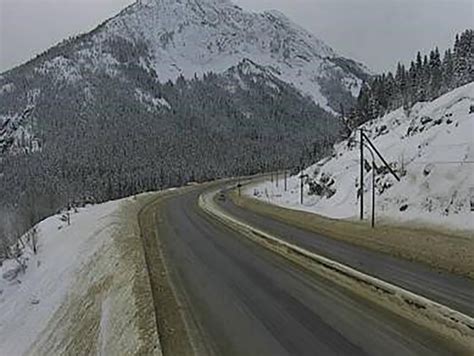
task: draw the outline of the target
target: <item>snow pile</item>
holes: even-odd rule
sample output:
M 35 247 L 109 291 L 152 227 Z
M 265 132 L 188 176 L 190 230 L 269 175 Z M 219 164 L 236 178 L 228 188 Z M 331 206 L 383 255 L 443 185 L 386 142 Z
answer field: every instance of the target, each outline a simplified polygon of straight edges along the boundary
M 34 254 L 28 246 L 24 248 L 22 256 L 17 260 L 5 260 L 0 268 L 0 355 L 41 354 L 117 354 L 118 350 L 129 353 L 153 349 L 149 354 L 161 354 L 156 333 L 154 314 L 142 254 L 135 213 L 132 223 L 123 224 L 122 208 L 134 203 L 123 200 L 84 208 L 71 215 L 71 226 L 61 219 L 59 215 L 48 218 L 38 225 L 38 254 Z M 26 264 L 26 270 L 21 269 L 19 262 Z
M 362 125 L 368 136 L 401 178 L 400 183 L 384 168 L 380 160 L 376 159 L 376 196 L 377 217 L 393 221 L 437 225 L 460 230 L 474 230 L 474 164 L 474 82 L 454 90 L 431 102 L 419 103 L 408 113 L 401 109 L 391 112 L 384 117 Z M 304 205 L 300 206 L 300 179 L 295 175 L 288 180 L 288 190 L 285 193 L 281 175 L 278 187 L 269 181 L 247 189 L 248 194 L 281 206 L 313 212 L 333 218 L 356 218 L 359 211 L 359 158 L 358 133 L 354 132 L 351 138 L 336 145 L 333 155 L 324 159 L 303 172 L 309 176 L 304 183 Z M 365 155 L 364 197 L 366 217 L 369 217 L 371 205 L 372 159 L 367 149 Z

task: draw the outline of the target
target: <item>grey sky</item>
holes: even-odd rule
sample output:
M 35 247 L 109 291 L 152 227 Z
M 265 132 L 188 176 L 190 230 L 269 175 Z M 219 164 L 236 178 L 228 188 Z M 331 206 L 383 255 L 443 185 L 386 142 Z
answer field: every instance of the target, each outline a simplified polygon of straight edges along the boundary
M 254 10 L 277 9 L 283 12 L 297 23 L 311 31 L 341 54 L 362 61 L 375 71 L 382 71 L 394 68 L 398 60 L 406 62 L 412 59 L 418 50 L 427 51 L 437 45 L 443 50 L 451 45 L 455 34 L 473 26 L 474 20 L 474 0 L 234 0 L 235 3 L 245 8 Z M 135 0 L 0 0 L 0 72 L 19 64 L 27 60 L 68 36 L 88 31 Z

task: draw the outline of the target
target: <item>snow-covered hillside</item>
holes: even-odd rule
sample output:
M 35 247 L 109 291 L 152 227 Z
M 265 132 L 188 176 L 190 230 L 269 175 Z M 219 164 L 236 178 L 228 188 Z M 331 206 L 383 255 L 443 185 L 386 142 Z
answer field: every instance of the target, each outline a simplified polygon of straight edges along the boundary
M 0 269 L 0 347 L 3 354 L 16 355 L 24 354 L 36 340 L 56 311 L 67 297 L 68 293 L 73 289 L 75 274 L 80 268 L 106 241 L 105 237 L 110 236 L 112 220 L 109 215 L 117 208 L 118 203 L 109 203 L 102 205 L 88 208 L 77 214 L 72 214 L 72 223 L 70 227 L 56 215 L 39 224 L 39 239 L 38 254 L 34 255 L 30 248 L 26 248 L 19 260 L 25 263 L 26 269 L 24 273 L 18 262 L 13 259 L 4 261 Z M 18 336 L 21 332 L 21 343 Z
M 34 255 L 28 243 L 19 258 L 0 261 L 0 355 L 44 354 L 116 354 L 118 348 L 125 354 L 137 349 L 144 341 L 137 334 L 139 306 L 132 291 L 139 278 L 140 273 L 146 273 L 142 264 L 138 270 L 131 262 L 132 258 L 124 259 L 120 250 L 116 233 L 119 228 L 129 243 L 133 243 L 132 233 L 120 226 L 119 208 L 125 204 L 123 200 L 87 207 L 72 214 L 70 227 L 59 215 L 48 218 L 38 225 L 38 253 Z M 139 237 L 136 247 L 140 252 L 141 247 Z M 86 338 L 86 342 L 81 344 L 80 338 Z M 139 255 L 130 252 L 136 260 Z M 160 355 L 159 345 L 155 354 Z M 147 333 L 154 333 L 152 328 Z M 79 351 L 78 345 L 84 346 Z M 131 277 L 134 282 L 126 279 Z
M 474 82 L 452 91 L 432 102 L 416 104 L 408 114 L 402 109 L 392 112 L 381 118 L 362 125 L 367 134 L 402 178 L 398 183 L 387 171 L 377 158 L 376 191 L 377 217 L 404 222 L 440 225 L 454 229 L 474 230 Z M 349 139 L 336 145 L 333 155 L 306 169 L 304 173 L 309 175 L 304 186 L 304 206 L 299 205 L 300 179 L 294 176 L 289 179 L 288 192 L 284 192 L 284 185 L 281 181 L 277 188 L 274 183 L 266 182 L 254 187 L 248 188 L 247 194 L 254 195 L 263 200 L 287 207 L 309 211 L 335 218 L 354 218 L 358 216 L 359 156 L 358 136 L 356 131 Z M 372 173 L 371 168 L 371 155 L 365 152 L 366 166 L 364 181 L 365 187 L 364 191 L 366 218 L 370 215 Z

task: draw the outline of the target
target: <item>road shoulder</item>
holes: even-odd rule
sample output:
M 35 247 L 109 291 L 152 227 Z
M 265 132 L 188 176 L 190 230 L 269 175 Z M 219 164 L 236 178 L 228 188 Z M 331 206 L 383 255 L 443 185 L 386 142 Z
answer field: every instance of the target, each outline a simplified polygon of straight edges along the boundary
M 336 220 L 327 218 L 311 213 L 293 210 L 284 208 L 244 196 L 238 196 L 234 191 L 229 194 L 234 204 L 240 207 L 285 223 L 332 238 L 351 243 L 372 250 L 408 260 L 422 263 L 436 269 L 445 271 L 474 279 L 474 239 L 464 236 L 426 229 L 385 225 L 381 224 L 372 230 L 367 224 L 344 220 Z
M 474 347 L 472 340 L 473 320 L 468 316 L 425 298 L 398 287 L 364 274 L 349 267 L 302 249 L 245 223 L 229 215 L 218 206 L 214 198 L 214 192 L 209 192 L 200 197 L 200 207 L 210 215 L 268 249 L 298 264 L 319 275 L 324 276 L 330 280 L 381 306 L 395 312 L 401 316 L 433 331 L 441 338 L 449 340 L 455 344 L 461 346 L 457 353 L 464 354 L 470 354 Z
M 168 198 L 186 191 L 186 187 L 178 192 L 170 191 L 155 195 L 147 200 L 142 202 L 141 208 L 137 213 L 140 235 L 142 241 L 147 271 L 151 288 L 153 309 L 156 316 L 156 327 L 158 331 L 164 355 L 190 355 L 195 354 L 184 317 L 182 313 L 182 309 L 170 276 L 157 232 L 157 226 L 160 222 L 160 216 L 159 211 L 164 203 Z

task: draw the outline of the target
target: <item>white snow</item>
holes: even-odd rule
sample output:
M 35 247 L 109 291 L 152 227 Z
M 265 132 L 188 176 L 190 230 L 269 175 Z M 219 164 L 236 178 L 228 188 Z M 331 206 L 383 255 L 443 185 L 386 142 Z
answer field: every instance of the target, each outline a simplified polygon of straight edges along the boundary
M 26 153 L 36 152 L 41 150 L 39 139 L 34 134 L 33 125 L 36 119 L 35 116 L 31 117 L 41 92 L 39 89 L 35 89 L 27 91 L 27 104 L 21 113 L 11 113 L 4 115 L 0 115 L 0 148 L 7 145 L 7 142 L 11 142 L 9 149 L 11 154 L 16 155 Z M 31 118 L 26 123 L 21 121 L 26 121 L 25 118 Z
M 169 110 L 171 109 L 171 105 L 169 103 L 165 98 L 159 97 L 157 98 L 146 92 L 145 92 L 139 88 L 135 88 L 135 95 L 137 99 L 138 100 L 143 104 L 145 105 L 148 111 L 154 111 L 158 109 L 162 109 L 165 108 Z
M 77 62 L 80 68 L 90 70 L 95 73 L 104 72 L 111 77 L 114 77 L 118 76 L 119 72 L 117 69 L 119 63 L 111 54 L 106 52 L 101 49 L 101 43 L 95 42 L 95 46 L 88 48 L 82 49 L 77 51 Z
M 102 303 L 101 308 L 101 317 L 99 329 L 100 330 L 99 339 L 99 355 L 107 355 L 106 349 L 107 347 L 107 341 L 111 338 L 107 335 L 111 333 L 110 326 L 110 321 L 111 305 L 110 298 L 106 298 Z
M 27 268 L 24 273 L 20 271 L 10 281 L 3 277 L 18 269 L 17 261 L 11 260 L 4 261 L 0 269 L 0 355 L 19 355 L 31 352 L 30 348 L 45 329 L 55 313 L 73 289 L 76 271 L 87 262 L 102 245 L 107 242 L 112 230 L 112 221 L 111 216 L 121 203 L 117 201 L 80 209 L 79 212 L 71 215 L 71 227 L 59 220 L 59 216 L 50 217 L 39 224 L 39 253 L 35 256 L 30 249 L 26 247 L 22 260 L 26 261 Z M 107 332 L 107 307 L 105 303 L 101 324 L 105 325 L 102 333 Z
M 0 95 L 6 93 L 10 93 L 15 89 L 15 85 L 12 83 L 8 83 L 0 87 Z
M 329 59 L 337 57 L 337 53 L 309 32 L 293 23 L 281 13 L 273 11 L 261 13 L 246 12 L 229 1 L 203 0 L 198 1 L 186 0 L 181 1 L 169 0 L 142 0 L 129 7 L 106 24 L 102 31 L 95 35 L 95 40 L 100 47 L 100 41 L 106 41 L 112 37 L 119 37 L 133 42 L 142 41 L 150 45 L 150 52 L 149 62 L 139 59 L 143 68 L 150 66 L 157 72 L 160 82 L 173 81 L 182 74 L 185 78 L 201 77 L 206 72 L 223 73 L 246 58 L 273 71 L 278 78 L 293 85 L 304 93 L 309 95 L 326 110 L 333 112 L 329 107 L 327 98 L 322 94 L 321 80 L 331 78 L 339 78 L 341 82 L 354 96 L 358 96 L 361 80 L 337 66 Z
M 62 56 L 58 56 L 44 63 L 39 67 L 34 70 L 42 74 L 53 73 L 55 77 L 56 81 L 63 81 L 73 83 L 80 81 L 82 77 L 80 73 L 74 64 L 74 62 Z
M 474 102 L 474 82 L 452 91 L 432 102 L 418 103 L 408 114 L 401 109 L 392 112 L 381 118 L 363 125 L 368 135 L 390 164 L 402 177 L 399 183 L 390 174 L 380 172 L 376 177 L 376 193 L 377 218 L 383 218 L 389 221 L 446 227 L 452 229 L 474 231 L 474 211 L 471 211 L 471 200 L 474 204 L 474 113 L 469 113 Z M 333 155 L 322 160 L 304 171 L 309 177 L 309 181 L 316 182 L 326 189 L 321 195 L 309 195 L 309 184 L 304 185 L 304 205 L 300 206 L 300 179 L 294 175 L 288 182 L 289 189 L 285 193 L 281 175 L 278 188 L 268 181 L 247 189 L 246 193 L 275 204 L 295 209 L 308 211 L 334 218 L 352 219 L 358 217 L 359 151 L 358 146 L 354 139 L 358 139 L 357 131 L 351 138 L 336 145 Z M 371 202 L 371 188 L 372 174 L 371 170 L 366 170 L 364 180 L 365 188 L 364 192 L 366 217 L 369 217 Z M 370 165 L 372 160 L 366 149 L 365 158 Z M 377 166 L 381 167 L 381 161 L 376 159 Z

